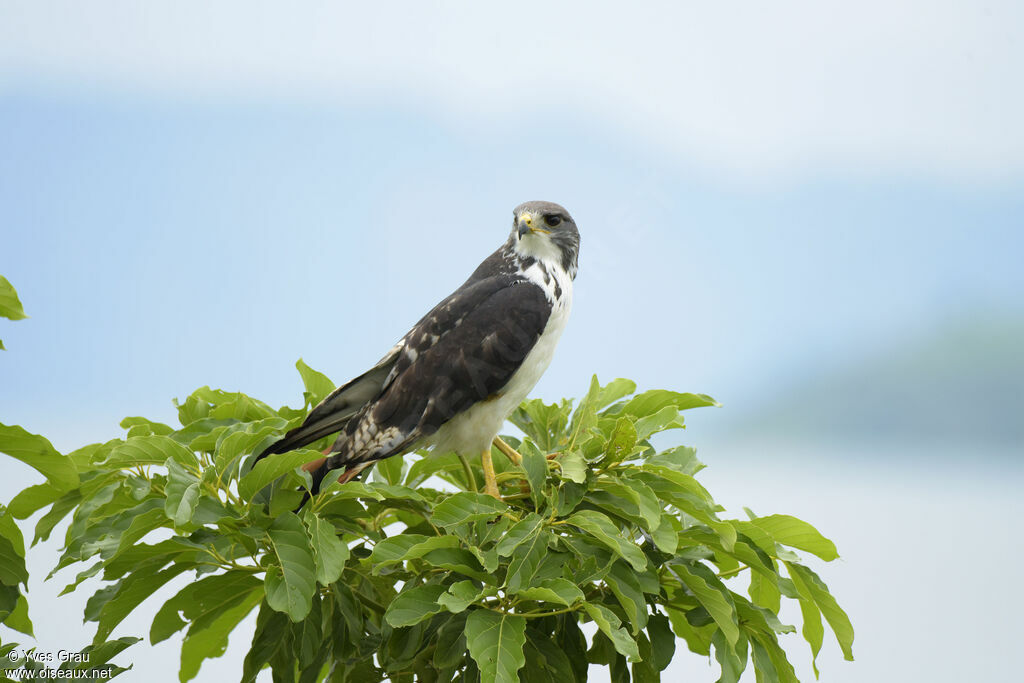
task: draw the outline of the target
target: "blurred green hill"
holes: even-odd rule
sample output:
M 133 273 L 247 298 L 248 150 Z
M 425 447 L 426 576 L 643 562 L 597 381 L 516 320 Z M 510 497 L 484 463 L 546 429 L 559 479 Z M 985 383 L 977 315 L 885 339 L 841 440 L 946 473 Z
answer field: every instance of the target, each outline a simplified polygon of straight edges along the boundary
M 1024 315 L 979 315 L 938 326 L 931 332 L 866 357 L 860 361 L 820 373 L 774 395 L 771 402 L 735 425 L 738 435 L 817 439 L 840 439 L 859 442 L 893 441 L 964 446 L 988 446 L 1024 455 Z

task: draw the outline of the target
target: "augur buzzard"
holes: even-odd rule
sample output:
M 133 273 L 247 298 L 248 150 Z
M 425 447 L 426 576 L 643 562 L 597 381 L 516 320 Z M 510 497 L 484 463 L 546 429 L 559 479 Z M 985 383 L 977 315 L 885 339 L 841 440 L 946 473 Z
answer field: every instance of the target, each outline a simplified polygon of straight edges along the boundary
M 570 312 L 580 237 L 575 223 L 563 206 L 537 200 L 515 207 L 511 232 L 505 243 L 481 263 L 465 283 L 425 315 L 374 367 L 331 393 L 311 411 L 303 423 L 258 455 L 254 463 L 263 457 L 299 448 L 327 435 L 339 433 L 325 457 L 304 466 L 312 474 L 314 495 L 329 471 L 345 468 L 339 479 L 347 482 L 376 461 L 430 445 L 436 453 L 456 452 L 461 456 L 482 454 L 487 493 L 498 496 L 489 450 L 506 418 L 530 392 L 548 366 Z M 499 440 L 498 444 L 511 457 L 517 455 Z

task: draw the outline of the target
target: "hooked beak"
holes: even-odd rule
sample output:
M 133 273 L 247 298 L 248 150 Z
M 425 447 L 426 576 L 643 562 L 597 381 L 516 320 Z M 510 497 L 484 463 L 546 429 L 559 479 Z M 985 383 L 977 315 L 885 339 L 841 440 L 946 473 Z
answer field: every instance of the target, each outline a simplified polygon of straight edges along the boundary
M 520 239 L 529 233 L 533 231 L 535 223 L 535 218 L 531 213 L 523 211 L 519 216 L 517 226 L 518 235 Z
M 533 217 L 528 213 L 525 212 L 520 215 L 518 222 L 518 235 L 520 239 L 525 235 L 531 231 L 533 223 Z

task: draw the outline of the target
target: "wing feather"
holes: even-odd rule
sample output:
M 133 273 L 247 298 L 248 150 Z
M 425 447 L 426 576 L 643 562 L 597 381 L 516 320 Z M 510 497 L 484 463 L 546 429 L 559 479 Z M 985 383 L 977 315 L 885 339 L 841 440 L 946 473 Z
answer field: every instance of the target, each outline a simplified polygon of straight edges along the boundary
M 356 414 L 379 395 L 398 360 L 402 344 L 398 344 L 371 369 L 337 389 L 322 400 L 307 416 L 303 424 L 286 433 L 284 437 L 260 453 L 253 462 L 253 464 L 268 455 L 286 452 L 309 444 L 324 436 L 341 431 Z
M 403 452 L 420 439 L 431 435 L 455 415 L 496 394 L 509 382 L 544 330 L 551 312 L 551 304 L 541 288 L 529 281 L 509 274 L 484 280 L 462 290 L 443 302 L 420 321 L 405 339 L 405 349 L 414 349 L 416 353 L 402 353 L 379 397 L 346 425 L 347 439 L 339 439 L 341 449 L 326 460 L 327 470 L 385 458 Z

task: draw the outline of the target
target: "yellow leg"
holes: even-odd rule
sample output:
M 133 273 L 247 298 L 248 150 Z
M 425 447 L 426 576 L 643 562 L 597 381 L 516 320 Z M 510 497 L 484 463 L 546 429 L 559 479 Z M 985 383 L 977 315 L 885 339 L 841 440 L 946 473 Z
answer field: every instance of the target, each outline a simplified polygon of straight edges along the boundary
M 495 437 L 494 444 L 503 454 L 507 456 L 512 463 L 516 465 L 520 465 L 522 461 L 522 456 L 514 449 L 505 442 L 499 437 Z
M 488 449 L 482 452 L 482 466 L 485 482 L 484 492 L 496 498 L 500 499 L 500 494 L 497 485 L 490 449 Z

